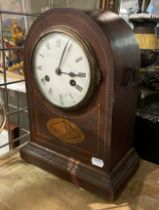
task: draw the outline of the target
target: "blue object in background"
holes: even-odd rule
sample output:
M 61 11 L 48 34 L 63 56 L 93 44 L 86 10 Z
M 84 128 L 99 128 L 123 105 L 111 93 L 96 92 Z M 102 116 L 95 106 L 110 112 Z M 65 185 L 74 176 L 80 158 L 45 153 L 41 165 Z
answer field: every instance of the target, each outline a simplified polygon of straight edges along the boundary
M 159 0 L 151 0 L 151 1 L 147 9 L 147 12 L 154 15 L 159 16 Z

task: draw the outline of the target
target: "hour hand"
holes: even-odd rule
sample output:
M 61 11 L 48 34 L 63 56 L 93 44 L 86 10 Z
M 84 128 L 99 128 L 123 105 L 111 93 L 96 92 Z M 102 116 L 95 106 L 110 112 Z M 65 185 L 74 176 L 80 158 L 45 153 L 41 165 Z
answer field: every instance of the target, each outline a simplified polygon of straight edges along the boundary
M 73 72 L 67 72 L 69 73 L 63 72 L 60 73 L 68 74 L 70 77 L 86 77 L 86 73 L 78 72 L 77 74 Z
M 80 72 L 77 73 L 77 74 L 73 72 L 65 72 L 60 70 L 62 69 L 58 68 L 56 70 L 56 74 L 58 75 L 65 74 L 70 76 L 71 77 L 86 77 L 86 73 Z

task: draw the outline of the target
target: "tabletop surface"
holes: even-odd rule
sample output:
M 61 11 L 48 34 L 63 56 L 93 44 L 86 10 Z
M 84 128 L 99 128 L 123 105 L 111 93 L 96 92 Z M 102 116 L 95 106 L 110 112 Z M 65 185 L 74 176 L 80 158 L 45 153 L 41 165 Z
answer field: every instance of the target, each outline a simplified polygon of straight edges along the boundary
M 105 210 L 109 209 L 120 210 L 159 210 L 159 166 L 155 164 L 142 160 L 140 161 L 140 165 L 134 176 L 131 179 L 125 187 L 117 199 L 113 202 L 109 203 L 98 196 L 91 193 L 87 191 L 77 187 L 72 184 L 65 181 L 35 166 L 29 164 L 23 161 L 20 157 L 18 152 L 6 158 L 6 157 L 0 159 L 0 210 Z

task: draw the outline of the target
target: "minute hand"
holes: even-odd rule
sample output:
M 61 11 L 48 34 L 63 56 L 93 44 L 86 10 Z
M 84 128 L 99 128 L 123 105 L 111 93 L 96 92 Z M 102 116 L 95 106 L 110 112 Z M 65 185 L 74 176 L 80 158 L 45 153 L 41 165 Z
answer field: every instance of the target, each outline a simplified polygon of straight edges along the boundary
M 61 56 L 58 67 L 56 68 L 60 70 L 61 70 L 61 65 L 66 51 L 69 41 L 68 39 L 67 43 L 66 43 Z

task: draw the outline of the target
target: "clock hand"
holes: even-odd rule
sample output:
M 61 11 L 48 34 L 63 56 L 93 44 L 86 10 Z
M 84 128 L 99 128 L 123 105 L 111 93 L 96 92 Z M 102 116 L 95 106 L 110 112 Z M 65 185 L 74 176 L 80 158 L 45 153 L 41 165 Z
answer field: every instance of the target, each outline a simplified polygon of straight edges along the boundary
M 77 74 L 73 72 L 64 72 L 62 71 L 59 73 L 69 75 L 71 77 L 86 77 L 85 73 L 79 73 Z
M 66 43 L 62 53 L 61 56 L 58 67 L 57 66 L 56 72 L 59 76 L 61 73 L 61 67 L 64 57 L 65 53 L 66 55 L 66 50 L 69 43 L 69 39 Z M 72 43 L 71 43 L 67 51 L 67 55 L 68 53 L 69 52 L 72 45 Z M 65 57 L 66 57 L 66 56 L 65 55 Z
M 59 76 L 61 73 L 61 68 L 60 70 L 61 66 L 64 56 L 65 52 L 69 42 L 69 39 L 66 43 L 61 55 L 61 56 L 58 67 L 56 68 L 56 72 Z

